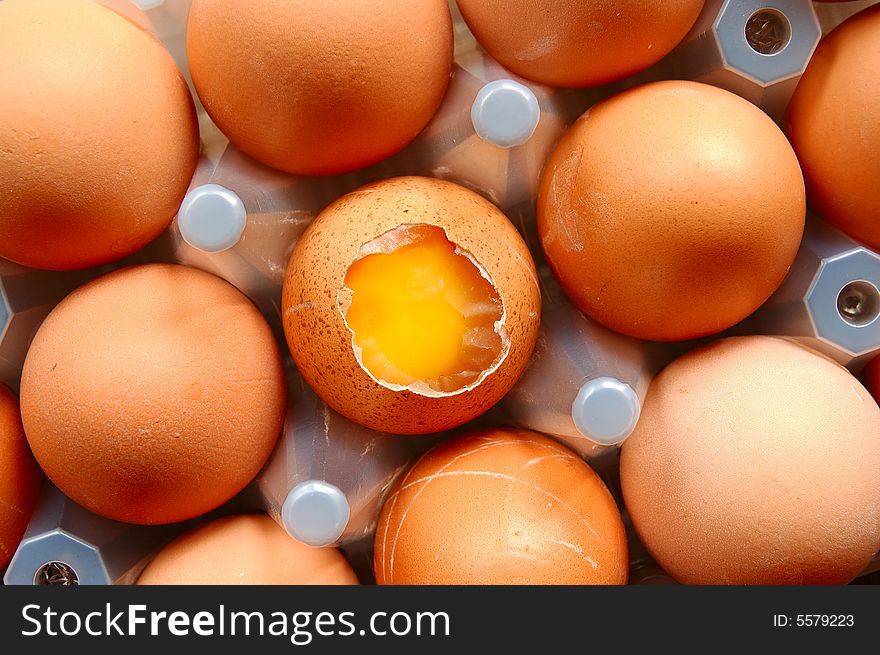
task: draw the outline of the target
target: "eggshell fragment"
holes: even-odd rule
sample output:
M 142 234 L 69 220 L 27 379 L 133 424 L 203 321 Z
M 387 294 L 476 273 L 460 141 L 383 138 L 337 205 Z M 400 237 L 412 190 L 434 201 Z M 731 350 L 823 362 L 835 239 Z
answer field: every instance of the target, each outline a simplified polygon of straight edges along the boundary
M 538 202 L 539 230 L 544 251 L 565 292 L 585 314 L 615 330 L 638 338 L 661 341 L 693 339 L 722 331 L 743 319 L 765 302 L 785 278 L 799 248 L 805 220 L 805 190 L 797 159 L 780 129 L 754 105 L 727 91 L 694 82 L 668 81 L 639 86 L 594 106 L 564 135 L 544 170 Z
M 269 325 L 247 298 L 231 285 L 207 273 L 183 266 L 156 264 L 118 270 L 80 288 L 59 304 L 40 327 L 25 361 L 21 387 L 23 425 L 36 458 L 53 482 L 70 498 L 91 511 L 115 520 L 148 524 L 181 521 L 213 509 L 240 491 L 262 467 L 280 434 L 286 403 L 286 387 L 280 354 Z
M 798 86 L 788 109 L 788 133 L 804 171 L 810 203 L 823 218 L 854 238 L 880 250 L 880 117 L 880 5 L 862 11 L 844 22 L 821 42 Z
M 0 179 L 4 180 L 0 213 L 0 256 L 28 266 L 49 269 L 77 269 L 119 260 L 149 243 L 167 227 L 179 207 L 195 169 L 200 146 L 195 109 L 187 86 L 170 55 L 157 40 L 115 12 L 85 0 L 6 0 L 0 3 L 0 60 L 7 63 L 0 68 Z
M 221 518 L 194 529 L 173 541 L 157 554 L 138 579 L 137 585 L 358 585 L 357 577 L 339 550 L 332 548 L 311 548 L 293 539 L 268 516 L 255 514 Z
M 194 0 L 189 15 L 187 37 L 188 59 L 195 87 L 209 115 L 234 144 L 258 161 L 285 171 L 316 176 L 347 172 L 376 163 L 402 149 L 425 127 L 440 105 L 451 75 L 453 48 L 452 20 L 446 0 L 239 0 L 229 2 Z
M 546 437 L 528 431 L 496 429 L 473 433 L 441 444 L 424 455 L 409 472 L 395 483 L 382 511 L 377 529 L 374 558 L 378 584 L 625 584 L 627 577 L 627 547 L 622 518 L 610 493 L 596 473 L 575 454 Z
M 623 496 L 634 527 L 653 558 L 679 582 L 694 584 L 843 584 L 859 575 L 876 551 L 880 532 L 880 408 L 850 372 L 823 356 L 787 340 L 765 337 L 743 337 L 720 341 L 685 355 L 665 369 L 651 385 L 637 430 L 623 445 L 620 466 Z
M 540 295 L 535 269 L 528 249 L 514 227 L 498 209 L 478 195 L 452 183 L 428 178 L 395 178 L 364 187 L 333 203 L 311 224 L 298 243 L 288 265 L 282 299 L 285 332 L 290 350 L 305 379 L 333 409 L 355 421 L 379 431 L 412 434 L 441 431 L 473 419 L 500 400 L 522 373 L 534 348 L 539 327 Z M 501 318 L 473 344 L 463 339 L 461 345 L 488 348 L 494 359 L 489 367 L 459 372 L 468 375 L 466 383 L 453 381 L 455 387 L 444 391 L 420 383 L 404 385 L 390 383 L 379 370 L 372 370 L 362 359 L 355 332 L 345 319 L 358 294 L 345 286 L 354 263 L 371 254 L 396 252 L 425 230 L 438 230 L 477 276 L 487 281 L 495 296 L 468 308 L 472 312 L 501 310 Z M 439 326 L 428 324 L 423 332 L 401 336 L 429 349 Z M 397 308 L 397 319 L 415 319 L 409 307 Z M 418 283 L 421 272 L 414 270 L 413 284 Z M 389 315 L 385 322 L 395 323 L 395 315 Z

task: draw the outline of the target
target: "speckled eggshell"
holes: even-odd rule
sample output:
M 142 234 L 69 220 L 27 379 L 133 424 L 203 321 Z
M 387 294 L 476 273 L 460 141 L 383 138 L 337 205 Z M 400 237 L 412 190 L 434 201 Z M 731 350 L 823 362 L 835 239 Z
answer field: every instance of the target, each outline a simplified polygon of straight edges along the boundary
M 788 108 L 788 133 L 803 168 L 811 204 L 823 218 L 851 236 L 876 249 L 880 249 L 880 73 L 880 5 L 863 10 L 843 23 L 821 42 L 800 82 Z
M 4 569 L 11 559 L 24 533 L 36 505 L 43 477 L 29 449 L 22 426 L 18 400 L 5 385 L 0 384 L 0 572 Z
M 592 107 L 563 137 L 544 170 L 538 201 L 539 232 L 545 253 L 567 295 L 590 317 L 617 331 L 647 340 L 670 341 L 698 338 L 724 330 L 745 318 L 765 302 L 786 276 L 799 247 L 805 219 L 805 189 L 798 162 L 782 131 L 756 106 L 724 90 L 695 82 L 667 81 L 637 87 Z
M 528 431 L 497 429 L 473 433 L 441 444 L 424 455 L 408 473 L 396 482 L 381 512 L 375 538 L 374 565 L 378 584 L 626 584 L 628 567 L 627 544 L 622 520 L 614 499 L 597 474 L 574 453 L 546 437 Z
M 196 528 L 176 539 L 161 550 L 145 569 L 138 580 L 137 585 L 357 585 L 358 581 L 354 571 L 337 548 L 315 548 L 304 545 L 292 538 L 268 516 L 254 514 L 221 518 Z
M 145 246 L 164 230 L 177 212 L 195 169 L 200 145 L 195 109 L 187 86 L 172 58 L 157 39 L 110 10 L 86 0 L 6 0 L 0 3 L 0 84 L 0 178 L 3 182 L 0 209 L 0 256 L 28 266 L 50 269 L 78 269 L 118 260 Z
M 880 409 L 865 389 L 848 371 L 827 358 L 787 340 L 758 336 L 725 339 L 687 354 L 666 368 L 652 384 L 635 433 L 623 444 L 620 467 L 624 502 L 641 540 L 663 569 L 682 583 L 696 584 L 844 584 L 863 571 L 880 544 Z
M 552 2 L 536 2 L 532 0 L 457 0 L 462 15 L 477 39 L 491 55 L 516 74 L 534 81 L 556 87 L 576 87 L 597 86 L 621 79 L 649 67 L 664 57 L 687 35 L 703 8 L 704 0 L 602 0 L 556 0 Z
M 305 379 L 327 403 L 338 412 L 363 425 L 381 431 L 405 434 L 422 434 L 445 430 L 477 417 L 500 400 L 524 371 L 537 340 L 540 318 L 540 291 L 532 257 L 516 229 L 499 209 L 475 193 L 453 183 L 429 178 L 402 177 L 371 184 L 343 197 L 325 209 L 307 229 L 293 253 L 286 272 L 282 304 L 285 333 L 290 350 Z M 470 390 L 431 398 L 408 390 L 392 390 L 376 382 L 358 363 L 352 344 L 352 335 L 337 304 L 337 296 L 344 283 L 347 270 L 358 257 L 360 247 L 400 225 L 430 225 L 442 228 L 450 241 L 469 253 L 488 273 L 500 297 L 505 314 L 503 324 L 509 339 L 509 351 L 497 368 Z
M 286 405 L 286 386 L 279 350 L 269 327 L 254 305 L 228 282 L 196 269 L 175 265 L 155 264 L 118 270 L 77 289 L 51 312 L 37 333 L 26 359 L 21 384 L 21 403 L 24 428 L 36 458 L 51 480 L 70 498 L 95 513 L 121 521 L 148 524 L 182 521 L 213 509 L 240 491 L 264 465 L 280 433 Z
M 187 32 L 188 59 L 195 87 L 209 115 L 231 141 L 252 157 L 275 168 L 299 174 L 326 175 L 347 172 L 379 162 L 403 148 L 423 129 L 439 107 L 451 76 L 453 49 L 452 20 L 446 0 L 238 0 L 231 2 L 194 0 L 190 9 Z

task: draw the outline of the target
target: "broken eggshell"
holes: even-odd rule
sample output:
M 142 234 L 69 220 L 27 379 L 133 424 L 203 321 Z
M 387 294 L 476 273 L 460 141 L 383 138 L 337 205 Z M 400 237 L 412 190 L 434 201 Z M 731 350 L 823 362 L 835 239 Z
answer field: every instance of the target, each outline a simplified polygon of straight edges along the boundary
M 535 267 L 525 243 L 501 211 L 480 196 L 451 182 L 406 176 L 370 185 L 333 202 L 308 228 L 295 249 L 288 266 L 282 300 L 284 328 L 290 350 L 305 379 L 332 408 L 356 422 L 380 431 L 408 434 L 431 433 L 454 427 L 478 416 L 501 399 L 523 372 L 536 342 L 540 315 L 540 294 Z M 496 355 L 491 364 L 453 388 L 417 380 L 410 384 L 391 383 L 365 365 L 357 350 L 357 339 L 346 319 L 349 305 L 345 279 L 354 264 L 375 253 L 396 254 L 412 242 L 412 227 L 432 233 L 431 227 L 441 229 L 443 239 L 472 264 L 470 272 L 489 282 L 502 312 L 492 328 L 500 338 L 495 341 Z M 434 335 L 413 334 L 406 336 L 429 346 Z M 485 306 L 474 306 L 474 312 L 488 311 Z

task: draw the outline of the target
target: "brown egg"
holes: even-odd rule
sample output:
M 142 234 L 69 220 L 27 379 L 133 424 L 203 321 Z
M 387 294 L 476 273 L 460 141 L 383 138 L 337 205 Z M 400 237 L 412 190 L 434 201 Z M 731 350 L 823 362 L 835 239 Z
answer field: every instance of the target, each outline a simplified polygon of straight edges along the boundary
M 0 256 L 30 266 L 49 269 L 77 269 L 118 260 L 148 244 L 167 227 L 179 207 L 196 166 L 199 147 L 198 125 L 188 87 L 170 55 L 156 39 L 116 13 L 87 0 L 6 0 L 0 3 L 0 61 L 8 63 L 0 68 L 0 177 L 3 181 L 3 200 L 0 204 Z
M 627 579 L 627 545 L 622 519 L 612 496 L 596 473 L 571 451 L 543 436 L 528 431 L 499 429 L 473 433 L 441 444 L 424 455 L 408 473 L 396 482 L 382 510 L 375 535 L 374 565 L 378 584 L 625 584 Z
M 877 549 L 880 534 L 880 410 L 862 385 L 843 368 L 825 357 L 789 341 L 767 337 L 743 337 L 720 341 L 685 355 L 663 371 L 650 388 L 638 427 L 622 448 L 620 473 L 625 504 L 640 538 L 664 570 L 681 582 L 695 584 L 824 584 L 849 582 L 865 567 Z
M 440 105 L 451 75 L 453 47 L 452 21 L 446 0 L 237 0 L 233 2 L 193 1 L 189 15 L 187 35 L 188 60 L 195 87 L 209 115 L 234 144 L 258 161 L 282 170 L 299 174 L 324 175 L 346 172 L 379 162 L 402 149 L 423 129 Z
M 478 40 L 494 58 L 515 73 L 530 80 L 557 87 L 577 87 L 598 86 L 624 78 L 657 63 L 682 40 L 694 24 L 704 4 L 704 0 L 617 0 L 613 3 L 578 0 L 560 0 L 550 3 L 531 0 L 457 0 L 463 17 Z
M 268 457 L 281 431 L 287 392 L 280 354 L 269 326 L 248 299 L 228 283 L 200 270 L 174 265 L 155 264 L 119 270 L 77 289 L 52 311 L 38 331 L 25 362 L 21 386 L 21 402 L 24 427 L 33 452 L 48 476 L 65 494 L 87 509 L 112 519 L 147 524 L 179 521 L 210 511 L 236 494 L 256 475 Z
M 724 90 L 694 82 L 668 81 L 637 87 L 592 107 L 563 137 L 544 170 L 538 202 L 539 229 L 544 250 L 567 295 L 590 317 L 617 331 L 643 339 L 667 341 L 690 339 L 716 333 L 737 323 L 758 308 L 782 282 L 798 250 L 805 219 L 804 183 L 796 158 L 782 132 L 765 114 L 748 102 Z
M 811 204 L 826 220 L 851 236 L 876 249 L 880 249 L 880 106 L 880 5 L 867 9 L 847 20 L 822 41 L 799 83 L 788 109 L 788 133 L 802 165 Z
M 865 371 L 865 375 L 866 385 L 879 404 L 880 402 L 880 357 L 877 357 L 868 365 Z
M 255 514 L 221 518 L 201 526 L 179 537 L 161 550 L 145 569 L 138 580 L 137 585 L 358 585 L 357 577 L 339 550 L 332 548 L 314 548 L 304 545 L 293 539 L 268 516 Z
M 472 419 L 499 401 L 521 375 L 535 346 L 539 326 L 540 294 L 534 265 L 525 243 L 501 211 L 480 196 L 451 182 L 407 176 L 372 184 L 343 197 L 322 212 L 301 237 L 288 264 L 282 302 L 285 332 L 292 355 L 305 379 L 332 408 L 351 419 L 379 431 L 414 434 L 441 431 Z
M 5 385 L 0 384 L 0 572 L 4 569 L 11 559 L 27 527 L 37 501 L 43 477 L 28 447 L 22 427 L 18 401 Z

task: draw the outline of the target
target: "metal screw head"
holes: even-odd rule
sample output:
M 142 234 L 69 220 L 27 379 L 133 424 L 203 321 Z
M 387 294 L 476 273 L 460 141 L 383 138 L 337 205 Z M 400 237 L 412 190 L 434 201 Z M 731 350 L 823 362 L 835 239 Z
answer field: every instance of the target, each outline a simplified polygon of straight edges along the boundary
M 848 284 L 839 292 L 837 304 L 839 313 L 844 320 L 855 326 L 863 326 L 872 322 L 880 316 L 880 291 L 870 282 L 858 280 Z
M 63 562 L 57 561 L 52 561 L 46 563 L 37 570 L 34 577 L 34 584 L 38 586 L 79 586 L 79 579 L 77 574 L 71 566 Z
M 791 27 L 787 18 L 780 12 L 770 9 L 762 9 L 753 14 L 747 21 L 745 29 L 746 40 L 751 48 L 762 55 L 773 55 L 784 49 L 791 40 Z

